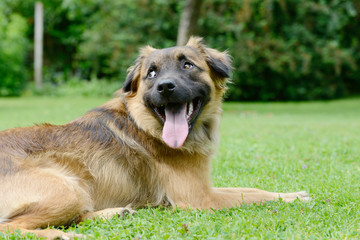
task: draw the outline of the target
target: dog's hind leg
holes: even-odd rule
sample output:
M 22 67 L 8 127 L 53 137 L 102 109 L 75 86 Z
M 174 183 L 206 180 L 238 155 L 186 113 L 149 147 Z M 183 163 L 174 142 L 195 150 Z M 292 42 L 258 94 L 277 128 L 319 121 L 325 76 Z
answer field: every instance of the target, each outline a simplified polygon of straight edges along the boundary
M 0 231 L 11 233 L 18 229 L 24 234 L 29 233 L 33 233 L 39 237 L 44 237 L 50 239 L 71 239 L 75 237 L 81 237 L 81 235 L 63 232 L 59 230 L 52 229 L 36 230 L 39 228 L 46 228 L 49 226 L 56 226 L 67 225 L 77 221 L 84 212 L 92 211 L 91 207 L 92 205 L 90 198 L 84 188 L 85 186 L 81 187 L 78 179 L 71 177 L 63 172 L 52 169 L 32 169 L 15 173 L 10 175 L 0 176 L 1 183 L 0 194 L 0 218 L 5 220 L 0 226 Z

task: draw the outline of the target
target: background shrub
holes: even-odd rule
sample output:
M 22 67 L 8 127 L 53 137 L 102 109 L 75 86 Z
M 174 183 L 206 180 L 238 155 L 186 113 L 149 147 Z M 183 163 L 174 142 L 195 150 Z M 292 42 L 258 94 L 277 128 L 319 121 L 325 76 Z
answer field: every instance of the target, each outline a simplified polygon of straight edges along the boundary
M 8 13 L 4 3 L 0 3 L 0 96 L 15 96 L 20 95 L 25 86 L 29 71 L 25 66 L 25 60 L 28 53 L 28 49 L 29 45 L 26 36 L 27 26 L 26 19 L 20 15 L 15 13 Z
M 232 77 L 233 81 L 228 96 L 229 100 L 263 101 L 276 100 L 300 100 L 329 99 L 360 94 L 360 13 L 360 2 L 356 0 L 335 0 L 329 1 L 307 0 L 209 0 L 204 2 L 199 22 L 198 35 L 203 36 L 209 46 L 228 51 L 233 56 L 234 70 Z M 58 87 L 57 79 L 62 79 L 65 83 L 74 78 L 88 80 L 122 82 L 126 76 L 126 69 L 135 60 L 138 48 L 148 44 L 158 48 L 173 46 L 176 41 L 179 18 L 184 5 L 184 1 L 168 0 L 153 0 L 149 1 L 139 0 L 44 0 L 45 14 L 45 59 L 44 80 Z M 27 19 L 28 25 L 32 25 L 34 1 L 5 0 L 5 4 L 12 13 Z M 32 65 L 28 65 L 22 73 L 31 73 Z M 32 41 L 32 32 L 27 31 L 27 41 Z M 27 54 L 14 54 L 18 58 L 24 59 Z

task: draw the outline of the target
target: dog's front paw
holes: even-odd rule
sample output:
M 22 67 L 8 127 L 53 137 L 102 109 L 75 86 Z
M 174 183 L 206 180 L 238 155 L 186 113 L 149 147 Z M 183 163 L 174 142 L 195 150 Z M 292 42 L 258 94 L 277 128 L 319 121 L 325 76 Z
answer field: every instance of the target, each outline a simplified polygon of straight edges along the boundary
M 124 217 L 128 215 L 133 215 L 137 212 L 136 211 L 131 209 L 132 208 L 125 207 L 123 208 L 110 208 L 106 209 L 96 212 L 96 214 L 98 217 L 107 219 L 111 218 L 115 216 L 120 217 Z
M 312 199 L 306 191 L 302 191 L 300 192 L 288 193 L 284 193 L 280 194 L 280 198 L 284 201 L 287 202 L 291 202 L 296 200 L 297 199 L 301 200 L 302 201 L 309 201 Z
M 39 230 L 32 230 L 26 231 L 35 234 L 36 236 L 40 238 L 51 239 L 72 240 L 75 239 L 87 239 L 89 236 L 90 240 L 93 236 L 91 235 L 87 235 L 79 234 L 72 232 L 64 232 L 60 230 L 52 229 L 43 229 Z

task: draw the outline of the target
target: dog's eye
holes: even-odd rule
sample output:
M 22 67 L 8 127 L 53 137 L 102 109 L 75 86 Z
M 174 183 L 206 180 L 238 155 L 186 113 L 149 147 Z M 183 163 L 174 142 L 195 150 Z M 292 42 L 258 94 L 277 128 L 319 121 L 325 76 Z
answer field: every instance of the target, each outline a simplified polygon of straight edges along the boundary
M 193 66 L 193 64 L 189 62 L 185 62 L 183 68 L 187 70 L 192 68 Z
M 154 78 L 156 75 L 156 71 L 152 69 L 150 69 L 148 73 L 147 78 Z

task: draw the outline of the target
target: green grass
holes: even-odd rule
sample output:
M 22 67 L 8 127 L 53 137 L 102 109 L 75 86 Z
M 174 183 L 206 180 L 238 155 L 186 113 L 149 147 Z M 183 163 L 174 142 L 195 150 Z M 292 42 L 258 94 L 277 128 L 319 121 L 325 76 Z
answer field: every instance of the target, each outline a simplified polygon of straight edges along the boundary
M 272 191 L 296 191 L 305 190 L 309 192 L 313 200 L 309 202 L 297 202 L 292 203 L 270 202 L 261 206 L 245 205 L 239 208 L 217 211 L 154 209 L 141 209 L 136 216 L 119 219 L 88 221 L 72 227 L 65 231 L 74 231 L 85 234 L 91 234 L 98 239 L 132 239 L 136 238 L 147 239 L 360 239 L 360 99 L 350 99 L 326 102 L 296 103 L 226 103 L 224 107 L 219 152 L 213 162 L 213 182 L 215 186 L 235 186 L 254 187 Z M 0 99 L 0 129 L 30 125 L 34 123 L 51 122 L 60 124 L 74 119 L 93 107 L 102 104 L 106 99 L 74 98 L 16 98 L 12 99 Z M 14 234 L 2 238 L 17 239 L 20 235 Z

